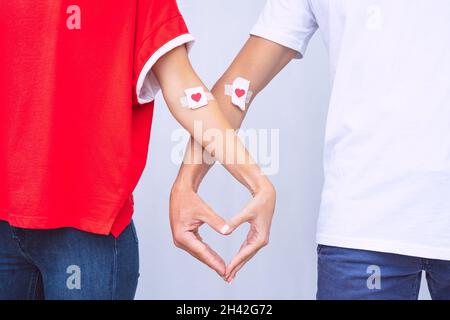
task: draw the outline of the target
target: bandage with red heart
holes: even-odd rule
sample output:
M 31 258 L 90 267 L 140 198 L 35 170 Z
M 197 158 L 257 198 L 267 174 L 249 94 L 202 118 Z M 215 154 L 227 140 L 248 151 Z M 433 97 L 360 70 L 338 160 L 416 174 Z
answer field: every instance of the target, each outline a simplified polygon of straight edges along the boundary
M 233 104 L 238 107 L 243 111 L 246 111 L 246 106 L 250 101 L 252 97 L 253 93 L 249 90 L 250 86 L 250 81 L 240 77 L 237 77 L 231 85 L 225 85 L 225 95 L 230 96 Z
M 190 88 L 185 90 L 185 96 L 181 98 L 181 103 L 183 107 L 186 107 L 192 109 L 197 109 L 205 106 L 208 105 L 208 101 L 214 100 L 214 98 L 210 92 L 205 92 L 204 88 L 202 87 L 196 87 L 194 88 Z

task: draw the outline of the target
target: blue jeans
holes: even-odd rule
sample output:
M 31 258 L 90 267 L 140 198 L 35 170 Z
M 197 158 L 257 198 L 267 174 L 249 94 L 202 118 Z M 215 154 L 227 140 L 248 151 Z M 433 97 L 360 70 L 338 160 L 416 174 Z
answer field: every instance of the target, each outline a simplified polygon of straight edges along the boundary
M 132 222 L 117 239 L 112 236 L 102 236 L 84 232 L 70 228 L 66 228 L 50 230 L 36 230 L 16 228 L 11 226 L 6 222 L 0 220 L 0 300 L 32 300 L 36 299 L 63 300 L 129 300 L 134 298 L 139 275 L 138 239 Z
M 429 289 L 432 299 L 439 300 L 450 300 L 450 261 L 436 260 L 386 253 L 342 248 L 318 245 L 318 284 L 317 299 L 326 300 L 417 300 L 419 293 L 422 271 L 425 271 Z

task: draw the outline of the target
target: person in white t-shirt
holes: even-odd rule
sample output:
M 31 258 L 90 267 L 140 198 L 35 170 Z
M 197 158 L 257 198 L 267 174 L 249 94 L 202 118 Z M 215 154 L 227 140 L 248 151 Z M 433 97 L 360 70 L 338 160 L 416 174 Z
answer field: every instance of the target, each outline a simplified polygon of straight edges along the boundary
M 316 30 L 320 30 L 328 51 L 333 88 L 327 125 L 324 155 L 325 176 L 317 235 L 318 249 L 318 299 L 417 299 L 422 270 L 426 271 L 430 291 L 433 299 L 450 299 L 450 45 L 450 0 L 269 0 L 243 49 L 213 90 L 227 116 L 236 129 L 240 127 L 248 108 L 236 108 L 229 96 L 223 94 L 223 88 L 239 77 L 249 80 L 253 99 L 291 59 L 303 57 L 309 41 Z M 225 280 L 231 281 L 242 266 L 267 242 L 272 217 L 260 218 L 256 212 L 252 215 L 245 213 L 229 222 L 230 232 L 242 223 L 250 222 L 252 226 L 249 237 L 238 254 L 226 268 Z M 176 190 L 186 188 L 196 191 L 209 166 L 203 165 L 183 165 L 174 188 L 172 202 L 180 201 Z

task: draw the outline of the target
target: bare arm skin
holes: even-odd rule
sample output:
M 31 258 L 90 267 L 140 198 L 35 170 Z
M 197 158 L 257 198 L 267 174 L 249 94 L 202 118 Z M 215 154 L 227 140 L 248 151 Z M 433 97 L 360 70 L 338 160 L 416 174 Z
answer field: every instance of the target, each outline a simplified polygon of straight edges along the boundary
M 184 89 L 202 86 L 207 91 L 204 85 L 196 74 L 191 65 L 185 47 L 181 46 L 163 56 L 152 69 L 158 80 L 170 111 L 179 123 L 192 135 L 194 139 L 219 161 L 240 182 L 249 189 L 252 194 L 267 203 L 269 207 L 274 207 L 275 199 L 275 192 L 271 183 L 262 173 L 260 168 L 255 163 L 235 133 L 231 124 L 223 113 L 216 100 L 209 101 L 208 106 L 193 110 L 182 107 L 180 100 L 185 94 Z M 226 267 L 222 259 L 208 246 L 202 240 L 198 233 L 198 228 L 205 222 L 217 231 L 226 234 L 228 231 L 224 220 L 203 202 L 192 200 L 187 205 L 182 201 L 171 202 L 171 224 L 175 244 L 188 252 L 215 270 L 224 278 Z M 224 143 L 194 131 L 195 122 L 201 122 L 204 131 L 213 129 L 227 139 Z M 227 162 L 226 159 L 248 159 L 245 163 Z M 177 194 L 179 199 L 190 195 L 182 191 Z M 183 213 L 181 217 L 177 213 Z
M 252 101 L 256 96 L 295 56 L 298 52 L 262 38 L 251 36 L 231 65 L 211 91 L 216 98 L 223 113 L 233 128 L 239 129 L 249 108 L 244 112 L 231 103 L 231 98 L 224 95 L 224 86 L 233 82 L 236 77 L 242 77 L 251 81 L 250 89 L 253 93 Z M 274 207 L 274 201 L 271 201 L 271 195 L 265 198 L 254 196 L 252 200 L 242 212 L 226 223 L 230 226 L 230 233 L 243 223 L 247 222 L 251 225 L 249 233 L 240 250 L 226 268 L 224 276 L 225 281 L 231 282 L 242 267 L 248 261 L 263 247 L 268 244 L 270 229 Z M 191 138 L 185 158 L 185 163 L 181 166 L 180 171 L 172 190 L 171 202 L 173 209 L 171 213 L 174 224 L 193 214 L 177 210 L 178 204 L 203 203 L 197 193 L 200 184 L 211 166 L 210 162 L 206 163 L 199 154 L 193 151 L 198 147 L 195 140 Z M 205 263 L 211 266 L 215 256 L 205 255 Z

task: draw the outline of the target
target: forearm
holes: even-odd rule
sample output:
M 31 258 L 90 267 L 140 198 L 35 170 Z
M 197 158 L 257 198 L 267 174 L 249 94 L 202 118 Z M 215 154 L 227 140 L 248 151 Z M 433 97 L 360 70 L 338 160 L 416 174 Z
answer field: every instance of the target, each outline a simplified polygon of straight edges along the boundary
M 257 95 L 294 56 L 295 52 L 260 38 L 251 37 L 228 69 L 215 85 L 212 90 L 223 113 L 232 127 L 236 130 L 240 128 L 253 100 Z M 187 149 L 186 155 L 177 179 L 183 185 L 188 185 L 197 190 L 202 180 L 214 162 L 207 155 L 197 150 L 200 150 L 199 146 L 191 136 Z M 233 105 L 230 98 L 224 94 L 225 85 L 231 84 L 238 76 L 250 80 L 250 89 L 253 93 L 252 98 L 249 102 L 245 111 Z
M 188 185 L 197 191 L 204 177 L 212 166 L 213 166 L 214 160 L 209 154 L 205 153 L 203 148 L 191 137 L 188 143 L 185 157 L 177 178 L 177 181 L 182 182 L 182 185 Z M 248 111 L 243 112 L 231 104 L 230 98 L 224 95 L 224 88 L 225 84 L 230 83 L 230 79 L 234 79 L 230 72 L 227 71 L 223 77 L 217 82 L 211 91 L 216 98 L 222 112 L 229 122 L 232 128 L 236 130 L 240 128 L 247 112 Z
M 203 87 L 204 93 L 208 91 L 192 68 L 186 54 L 185 48 L 179 48 L 174 50 L 161 59 L 155 67 L 154 71 L 161 85 L 164 97 L 171 112 L 178 121 L 207 152 L 224 165 L 227 170 L 239 181 L 255 193 L 259 187 L 259 183 L 268 182 L 238 137 L 233 127 L 223 113 L 216 99 L 209 100 L 206 106 L 194 110 L 183 106 L 182 97 L 186 96 L 185 90 L 189 88 Z
M 202 85 L 189 65 L 187 58 L 182 55 L 175 59 L 166 58 L 161 60 L 154 71 L 159 79 L 166 101 L 175 117 L 192 135 L 186 158 L 186 163 L 182 165 L 179 175 L 171 193 L 170 220 L 175 244 L 199 259 L 218 272 L 227 282 L 231 282 L 243 265 L 264 246 L 268 243 L 272 218 L 274 212 L 276 196 L 275 190 L 269 181 L 250 157 L 247 151 L 237 137 L 236 130 L 240 127 L 248 109 L 248 104 L 243 111 L 243 97 L 235 102 L 241 106 L 237 108 L 225 93 L 225 85 L 232 84 L 237 77 L 248 79 L 251 83 L 249 89 L 253 91 L 253 99 L 295 54 L 287 49 L 266 40 L 251 37 L 244 48 L 224 75 L 213 88 L 212 92 L 216 99 L 206 107 L 194 110 L 180 108 L 178 98 L 184 86 L 198 86 Z M 238 215 L 226 221 L 217 214 L 202 201 L 196 192 L 203 178 L 208 171 L 213 159 L 206 152 L 202 153 L 204 149 L 218 159 L 235 177 L 249 189 L 252 194 L 252 199 Z M 227 266 L 217 253 L 204 243 L 198 233 L 198 229 L 204 222 L 220 233 L 226 235 L 230 234 L 244 223 L 249 223 L 251 227 L 246 239 L 238 253 Z M 203 132 L 215 129 L 226 143 L 222 146 L 206 135 L 196 132 L 194 122 L 199 120 L 204 124 Z M 231 131 L 231 135 L 226 132 Z

